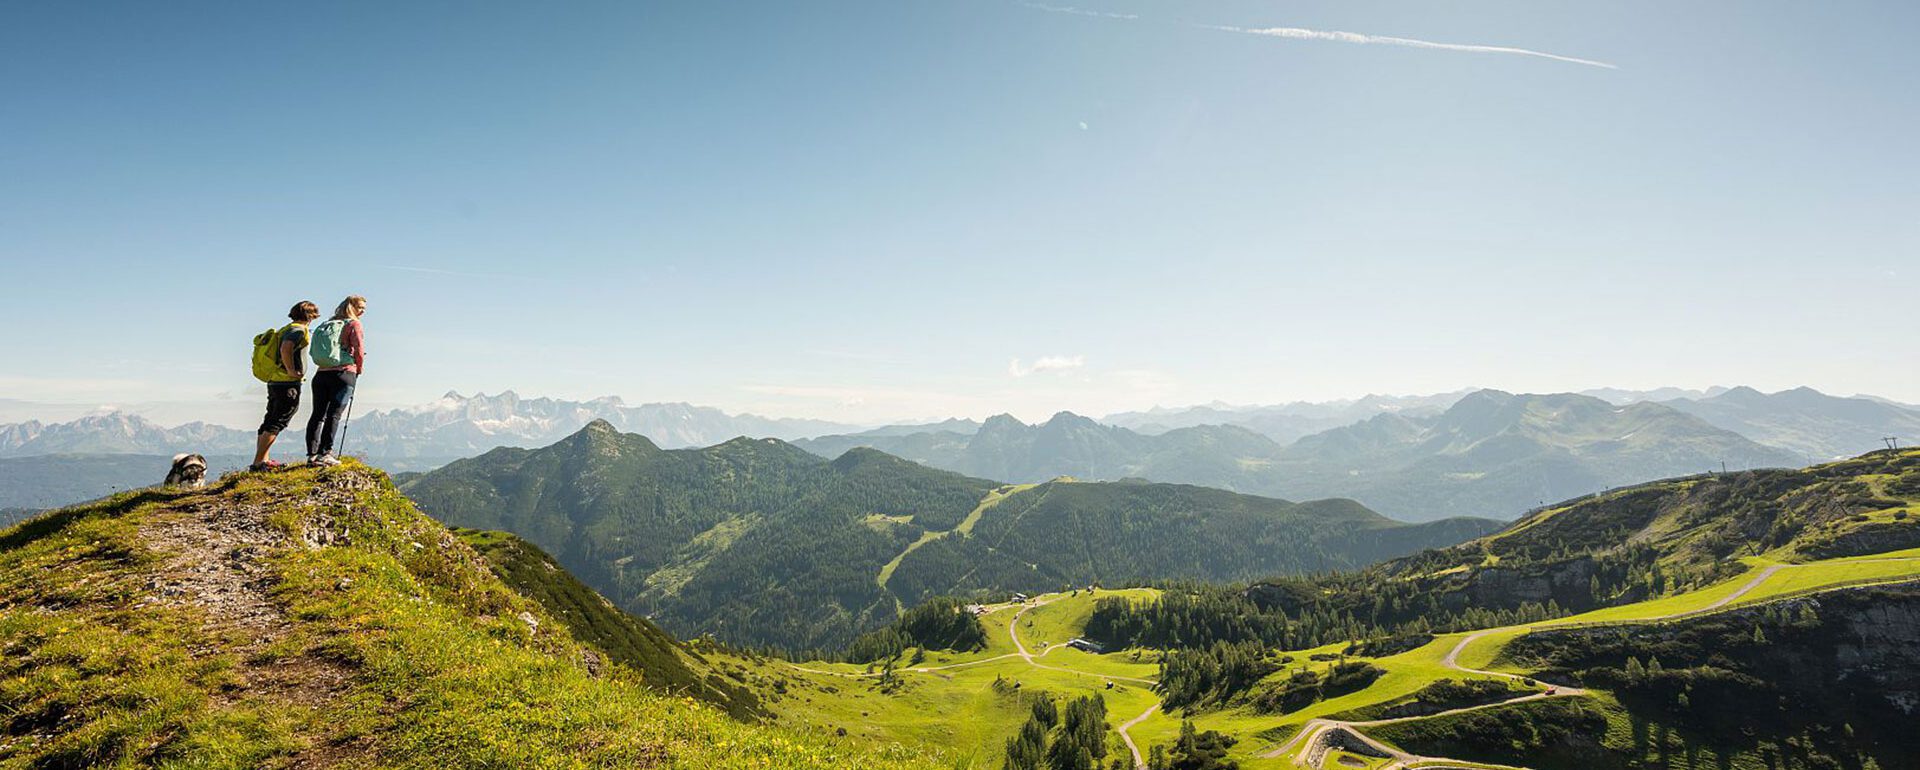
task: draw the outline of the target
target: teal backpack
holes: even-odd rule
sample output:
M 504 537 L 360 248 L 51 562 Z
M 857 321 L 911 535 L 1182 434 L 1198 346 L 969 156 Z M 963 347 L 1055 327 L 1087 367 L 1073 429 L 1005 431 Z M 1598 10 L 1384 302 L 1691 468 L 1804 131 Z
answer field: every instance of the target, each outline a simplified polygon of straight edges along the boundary
M 334 319 L 325 322 L 314 328 L 310 349 L 311 357 L 316 366 L 322 368 L 331 368 L 345 366 L 354 363 L 354 358 L 344 349 L 343 338 L 347 320 Z

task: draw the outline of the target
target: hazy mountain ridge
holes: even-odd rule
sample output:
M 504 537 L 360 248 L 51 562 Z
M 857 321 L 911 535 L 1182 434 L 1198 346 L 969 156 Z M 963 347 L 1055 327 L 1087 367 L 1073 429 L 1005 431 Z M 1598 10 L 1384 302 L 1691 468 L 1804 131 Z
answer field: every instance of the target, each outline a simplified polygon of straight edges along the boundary
M 1883 438 L 1893 436 L 1909 445 L 1920 443 L 1920 411 L 1871 397 L 1835 397 L 1804 387 L 1767 394 L 1745 386 L 1733 388 L 1707 398 L 1667 400 L 1661 403 L 1757 441 L 1799 453 L 1816 461 L 1848 457 L 1884 447 Z
M 797 445 L 826 456 L 864 445 L 937 467 L 974 475 L 1029 482 L 1065 475 L 1095 479 L 1141 478 L 1289 498 L 1351 497 L 1390 515 L 1417 520 L 1459 515 L 1509 517 L 1542 503 L 1621 485 L 1717 468 L 1722 461 L 1735 468 L 1803 464 L 1796 453 L 1766 447 L 1668 407 L 1650 402 L 1619 406 L 1577 394 L 1519 395 L 1484 389 L 1462 397 L 1444 411 L 1431 415 L 1384 412 L 1355 424 L 1306 436 L 1286 447 L 1243 426 L 1203 425 L 1147 435 L 1065 412 L 1032 427 L 1004 414 L 988 419 L 972 437 L 950 432 L 892 435 L 831 436 L 797 441 Z
M 730 641 L 798 648 L 834 648 L 930 596 L 958 592 L 1053 589 L 1076 582 L 1154 578 L 1244 579 L 1267 574 L 1350 567 L 1491 531 L 1489 521 L 1401 525 L 1353 503 L 1293 503 L 1183 485 L 1051 483 L 1022 488 L 939 470 L 870 449 L 853 449 L 829 461 L 778 439 L 738 439 L 703 449 L 664 450 L 646 439 L 597 422 L 561 442 L 538 450 L 500 449 L 408 480 L 403 489 L 431 514 L 455 525 L 513 532 L 544 548 L 575 574 L 636 614 L 651 614 L 682 635 L 713 633 Z
M 1629 389 L 1606 387 L 1577 391 L 1581 395 L 1590 396 L 1621 405 L 1644 401 L 1667 401 L 1683 398 L 1709 398 L 1722 394 L 1731 388 L 1723 386 L 1711 386 L 1706 388 L 1694 389 L 1675 387 L 1662 387 L 1650 389 Z
M 0 457 L 65 454 L 171 454 L 179 452 L 194 452 L 206 455 L 252 453 L 253 433 L 197 421 L 166 429 L 134 414 L 113 412 L 82 417 L 69 422 L 48 424 L 37 421 L 0 425 Z
M 511 390 L 496 395 L 448 393 L 436 402 L 416 407 L 369 411 L 353 415 L 347 429 L 347 448 L 379 464 L 397 469 L 422 469 L 503 446 L 542 446 L 566 437 L 597 418 L 627 431 L 647 435 L 665 447 L 705 446 L 737 436 L 792 438 L 848 431 L 855 426 L 818 420 L 769 418 L 680 403 L 655 403 L 629 406 L 614 396 L 582 402 L 548 398 L 523 398 Z M 165 428 L 135 414 L 115 412 L 52 424 L 30 421 L 0 426 L 0 457 L 57 454 L 251 454 L 254 431 L 202 423 Z M 299 452 L 307 404 L 282 438 L 280 446 Z
M 1299 496 L 1349 495 L 1385 511 L 1412 516 L 1453 515 L 1473 511 L 1510 516 L 1541 503 L 1614 487 L 1719 468 L 1798 467 L 1805 460 L 1793 452 L 1767 447 L 1664 405 L 1644 402 L 1620 406 L 1576 394 L 1519 395 L 1485 389 L 1467 397 L 1442 414 L 1429 419 L 1387 417 L 1303 439 L 1285 451 L 1286 489 Z M 1321 448 L 1344 444 L 1344 454 Z
M 1039 481 L 1062 475 L 1099 479 L 1139 477 L 1292 498 L 1351 496 L 1397 516 L 1479 515 L 1510 516 L 1546 500 L 1718 466 L 1799 465 L 1877 448 L 1883 435 L 1920 443 L 1920 411 L 1873 397 L 1839 398 L 1803 388 L 1766 395 L 1745 387 L 1698 390 L 1665 388 L 1648 391 L 1594 390 L 1634 416 L 1653 416 L 1649 403 L 1693 416 L 1710 426 L 1783 451 L 1766 453 L 1695 426 L 1664 433 L 1668 447 L 1626 428 L 1608 436 L 1598 420 L 1574 414 L 1559 437 L 1555 425 L 1520 425 L 1498 437 L 1459 423 L 1446 428 L 1468 432 L 1430 445 L 1428 431 L 1470 395 L 1372 396 L 1352 401 L 1254 406 L 1215 405 L 1121 413 L 1093 421 L 1068 412 L 1035 427 L 1003 414 L 982 422 L 956 418 L 934 423 L 895 425 L 848 433 L 849 426 L 820 421 L 767 418 L 683 404 L 626 405 L 616 397 L 579 401 L 450 393 L 428 406 L 356 414 L 348 430 L 347 450 L 393 471 L 426 470 L 500 446 L 544 447 L 597 418 L 668 448 L 706 446 L 740 435 L 787 438 L 822 456 L 835 457 L 856 446 L 871 446 L 932 466 L 988 478 Z M 0 506 L 15 499 L 30 507 L 71 503 L 116 488 L 155 483 L 165 470 L 131 472 L 119 454 L 166 456 L 185 451 L 223 457 L 250 454 L 252 432 L 199 422 L 166 429 L 134 414 L 111 413 L 51 424 L 34 421 L 0 425 L 0 459 L 67 454 L 40 476 L 17 476 L 0 489 Z M 298 455 L 303 438 L 299 419 L 280 443 L 280 456 Z M 1357 420 L 1303 436 L 1288 445 L 1274 438 L 1350 418 Z M 100 482 L 69 484 L 64 475 Z M 1469 433 L 1486 443 L 1467 447 Z
M 1233 405 L 1217 403 L 1180 408 L 1163 408 L 1111 414 L 1099 419 L 1102 423 L 1127 428 L 1143 434 L 1156 435 L 1176 429 L 1214 425 L 1232 425 L 1249 429 L 1284 445 L 1321 431 L 1352 424 L 1382 414 L 1427 415 L 1440 413 L 1473 390 L 1469 389 L 1439 394 L 1400 396 L 1370 394 L 1359 399 L 1322 402 L 1295 402 L 1273 405 Z

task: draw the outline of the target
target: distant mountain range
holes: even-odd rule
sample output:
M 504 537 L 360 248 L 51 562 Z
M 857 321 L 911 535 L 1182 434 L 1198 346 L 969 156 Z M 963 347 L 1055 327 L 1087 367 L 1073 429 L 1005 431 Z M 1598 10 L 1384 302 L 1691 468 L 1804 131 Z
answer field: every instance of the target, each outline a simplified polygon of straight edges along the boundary
M 1122 412 L 1100 418 L 1100 422 L 1150 435 L 1161 434 L 1175 429 L 1211 425 L 1233 425 L 1246 428 L 1284 445 L 1311 434 L 1352 424 L 1382 414 L 1392 413 L 1413 416 L 1437 414 L 1473 391 L 1463 391 L 1421 396 L 1397 396 L 1369 395 L 1353 401 L 1301 402 L 1267 406 L 1234 406 L 1219 403 L 1175 409 L 1157 408 L 1140 412 Z
M 75 454 L 128 454 L 171 455 L 180 452 L 193 452 L 205 455 L 253 453 L 252 433 L 201 422 L 190 423 L 171 428 L 160 427 L 137 415 L 115 412 L 83 417 L 70 422 L 46 424 L 36 421 L 0 425 L 0 457 Z
M 737 439 L 702 449 L 664 450 L 648 439 L 597 420 L 568 439 L 537 450 L 502 448 L 405 481 L 401 489 L 433 517 L 458 526 L 515 532 L 555 556 L 562 565 L 614 601 L 683 635 L 710 633 L 732 642 L 793 648 L 837 648 L 858 633 L 890 622 L 903 608 L 937 595 L 1049 590 L 1088 583 L 1154 579 L 1245 580 L 1260 576 L 1348 568 L 1478 536 L 1499 526 L 1490 520 L 1460 519 L 1415 525 L 1389 520 L 1352 501 L 1291 502 L 1175 484 L 1053 482 L 1016 486 L 925 467 L 872 449 L 852 449 L 829 461 L 778 439 Z
M 855 430 L 858 426 L 814 420 L 766 418 L 748 414 L 733 415 L 711 408 L 679 403 L 657 403 L 628 406 L 615 396 L 582 402 L 545 398 L 526 399 L 510 390 L 494 396 L 448 393 L 436 402 L 413 408 L 371 411 L 353 415 L 348 430 L 348 450 L 393 470 L 425 469 L 502 446 L 543 446 L 565 437 L 598 418 L 627 431 L 639 433 L 666 447 L 706 446 L 739 436 L 794 438 Z M 0 425 L 0 457 L 58 454 L 168 454 L 190 451 L 205 454 L 252 454 L 253 431 L 195 422 L 173 428 L 162 428 L 134 414 L 116 413 L 88 416 L 66 423 L 44 424 L 37 421 Z M 281 440 L 282 454 L 297 454 L 305 432 L 298 422 Z
M 1762 445 L 1669 406 L 1645 402 L 1621 406 L 1576 394 L 1520 395 L 1485 389 L 1469 394 L 1438 413 L 1418 405 L 1404 413 L 1383 411 L 1358 423 L 1313 434 L 1285 446 L 1247 427 L 1205 424 L 1149 435 L 1064 412 L 1033 427 L 1006 415 L 990 418 L 972 436 L 951 431 L 819 437 L 795 443 L 829 457 L 863 445 L 955 472 L 1018 481 L 1036 481 L 1063 475 L 1092 479 L 1146 478 L 1291 498 L 1351 497 L 1390 515 L 1417 521 L 1464 514 L 1509 518 L 1537 505 L 1625 484 L 1715 469 L 1802 465 L 1802 454 Z
M 1804 387 L 1767 395 L 1748 387 L 1736 387 L 1704 399 L 1681 398 L 1661 403 L 1759 442 L 1797 452 L 1817 462 L 1852 456 L 1885 447 L 1883 439 L 1895 436 L 1908 446 L 1920 442 L 1920 412 L 1891 402 L 1866 397 L 1838 398 Z
M 767 418 L 684 404 L 627 405 L 615 397 L 580 401 L 450 393 L 429 405 L 354 415 L 347 441 L 348 450 L 392 471 L 423 471 L 500 446 L 535 447 L 555 443 L 596 418 L 667 448 L 709 446 L 737 436 L 782 438 L 831 457 L 855 446 L 871 446 L 933 466 L 995 479 L 1034 481 L 1065 474 L 1090 479 L 1149 478 L 1288 497 L 1353 496 L 1395 516 L 1416 517 L 1461 514 L 1513 516 L 1541 501 L 1681 473 L 1751 464 L 1802 465 L 1880 448 L 1885 435 L 1920 444 L 1920 410 L 1873 397 L 1836 398 L 1805 387 L 1767 395 L 1748 388 L 1602 390 L 1528 398 L 1589 399 L 1585 408 L 1551 407 L 1513 426 L 1522 445 L 1496 451 L 1500 444 L 1466 446 L 1501 434 L 1502 426 L 1478 425 L 1474 438 L 1432 443 L 1426 429 L 1478 391 L 1420 396 L 1370 396 L 1352 401 L 1254 406 L 1211 405 L 1113 414 L 1095 421 L 1065 413 L 1031 436 L 1022 422 L 1003 415 L 983 422 L 966 419 L 868 429 L 825 421 Z M 91 460 L 100 455 L 168 456 L 182 450 L 223 457 L 249 455 L 254 436 L 247 430 L 197 422 L 166 429 L 134 414 L 110 413 L 50 424 L 33 421 L 0 425 L 0 458 L 62 455 L 39 467 L 70 471 L 18 475 L 0 485 L 0 501 L 33 499 L 35 506 L 70 503 L 132 483 L 153 483 L 122 459 Z M 1699 419 L 1608 444 L 1633 431 L 1624 417 L 1607 426 L 1599 402 L 1609 402 L 1629 416 L 1653 416 L 1651 405 Z M 280 443 L 279 457 L 298 456 L 303 438 L 297 426 Z M 1747 444 L 1704 428 L 1734 433 Z
M 1766 394 L 1748 387 L 1715 387 L 1701 389 L 1661 388 L 1646 390 L 1599 388 L 1578 393 L 1618 405 L 1655 402 L 1695 416 L 1763 444 L 1803 454 L 1803 462 L 1816 462 L 1852 456 L 1884 447 L 1881 438 L 1893 435 L 1911 443 L 1920 443 L 1920 407 L 1872 396 L 1836 397 L 1806 387 Z M 1468 390 L 1425 396 L 1368 396 L 1354 401 L 1302 402 L 1272 406 L 1231 406 L 1222 404 L 1110 414 L 1098 421 L 1147 434 L 1161 434 L 1173 429 L 1206 425 L 1232 425 L 1246 428 L 1285 445 L 1318 432 L 1348 426 L 1384 413 L 1417 419 L 1440 413 L 1475 391 Z M 889 433 L 900 434 L 899 425 Z
M 1579 391 L 1580 394 L 1602 399 L 1617 404 L 1626 404 L 1644 401 L 1669 401 L 1682 398 L 1700 399 L 1714 397 L 1730 389 L 1722 386 L 1713 386 L 1702 389 L 1691 389 L 1672 387 L 1665 387 L 1643 390 L 1612 388 L 1598 388 Z

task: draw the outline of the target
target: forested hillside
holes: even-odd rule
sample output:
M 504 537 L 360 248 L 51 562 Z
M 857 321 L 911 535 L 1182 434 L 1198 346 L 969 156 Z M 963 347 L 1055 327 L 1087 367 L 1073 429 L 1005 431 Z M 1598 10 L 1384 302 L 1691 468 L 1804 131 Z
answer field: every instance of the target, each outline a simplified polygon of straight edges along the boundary
M 1550 507 L 1483 538 L 1390 561 L 1357 572 L 1264 581 L 1242 588 L 1214 586 L 1173 593 L 1150 605 L 1108 602 L 1095 613 L 1088 631 L 1112 643 L 1190 647 L 1253 639 L 1278 646 L 1308 647 L 1339 640 L 1413 635 L 1520 623 L 1692 591 L 1747 570 L 1738 557 L 1761 556 L 1788 564 L 1920 547 L 1920 451 L 1876 452 L 1851 460 L 1795 470 L 1765 470 L 1657 482 Z
M 996 503 L 993 516 L 983 517 L 970 533 L 954 532 L 928 542 L 901 561 L 888 584 L 905 597 L 985 590 L 1049 591 L 1064 585 L 1113 584 L 1170 579 L 1241 581 L 1269 575 L 1351 570 L 1439 543 L 1460 542 L 1485 532 L 1495 525 L 1483 519 L 1456 519 L 1413 525 L 1391 521 L 1350 500 L 1325 500 L 1299 504 L 1196 486 L 1131 482 L 1093 483 L 1059 481 L 1019 488 Z
M 559 443 L 539 450 L 501 449 L 407 481 L 404 489 L 431 514 L 455 525 L 514 532 L 553 554 L 562 565 L 633 613 L 652 617 L 681 636 L 711 634 L 733 643 L 833 650 L 931 596 L 1050 589 L 1072 584 L 1175 578 L 1222 580 L 1360 566 L 1373 561 L 1471 538 L 1494 528 L 1490 521 L 1462 520 L 1414 526 L 1396 523 L 1345 500 L 1298 504 L 1179 485 L 1054 483 L 1011 486 L 932 469 L 872 450 L 854 450 L 828 462 L 781 441 L 740 439 L 699 450 L 662 450 L 646 439 L 597 423 Z
M 618 432 L 599 421 L 557 444 L 536 450 L 502 448 L 411 480 L 404 489 L 430 514 L 455 525 L 514 532 L 553 554 L 574 574 L 637 615 L 652 616 L 684 637 L 708 633 L 741 643 L 831 648 L 897 615 L 896 602 L 873 580 L 880 567 L 909 546 L 926 527 L 954 527 L 996 485 L 866 452 L 830 463 L 777 440 L 740 439 L 699 450 L 662 450 L 642 436 Z

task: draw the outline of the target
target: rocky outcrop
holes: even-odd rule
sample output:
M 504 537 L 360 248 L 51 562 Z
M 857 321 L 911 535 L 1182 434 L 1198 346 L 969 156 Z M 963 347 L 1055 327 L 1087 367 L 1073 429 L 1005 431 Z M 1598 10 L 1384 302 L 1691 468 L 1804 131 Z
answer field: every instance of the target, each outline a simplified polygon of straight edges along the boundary
M 1808 557 L 1819 559 L 1881 553 L 1920 547 L 1920 520 L 1901 519 L 1890 522 L 1869 524 L 1857 527 L 1831 538 L 1812 541 L 1801 545 L 1797 550 Z
M 1734 669 L 1758 677 L 1793 699 L 1877 713 L 1884 719 L 1908 718 L 1920 711 L 1920 581 L 1901 584 L 1847 589 L 1715 613 L 1681 621 L 1631 626 L 1608 625 L 1537 632 L 1515 642 L 1508 654 L 1541 662 L 1560 672 L 1572 672 L 1633 655 L 1658 658 L 1669 668 L 1703 665 Z
M 1460 588 L 1443 593 L 1440 600 L 1443 606 L 1454 608 L 1469 607 L 1513 607 L 1525 603 L 1544 604 L 1551 600 L 1565 606 L 1582 606 L 1590 600 L 1589 582 L 1596 572 L 1592 559 L 1581 557 L 1553 563 L 1537 563 L 1524 567 L 1486 567 L 1473 570 Z
M 1840 680 L 1873 696 L 1905 714 L 1913 716 L 1920 707 L 1920 589 L 1908 588 L 1905 601 L 1879 603 L 1846 609 L 1841 619 L 1844 629 L 1833 649 L 1831 663 Z

